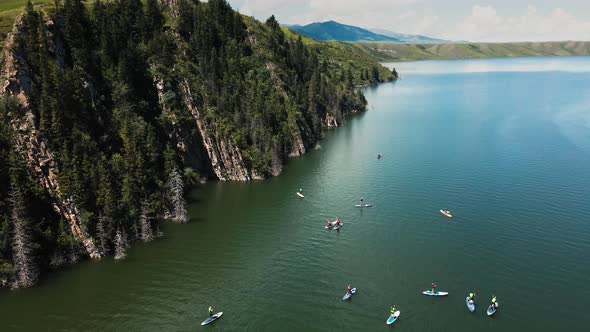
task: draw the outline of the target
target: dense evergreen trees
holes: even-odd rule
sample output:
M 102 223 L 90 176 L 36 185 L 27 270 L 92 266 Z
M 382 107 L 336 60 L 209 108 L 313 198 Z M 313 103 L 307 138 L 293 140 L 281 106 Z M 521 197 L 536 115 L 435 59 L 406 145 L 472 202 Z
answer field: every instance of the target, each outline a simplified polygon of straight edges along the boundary
M 223 0 L 210 0 L 204 3 L 194 0 L 178 0 L 178 8 L 164 10 L 158 0 L 134 0 L 96 1 L 90 13 L 83 0 L 64 0 L 50 19 L 35 10 L 29 1 L 15 48 L 31 77 L 30 107 L 35 117 L 35 126 L 47 140 L 60 170 L 58 181 L 65 197 L 74 201 L 79 206 L 83 230 L 92 237 L 102 254 L 114 253 L 117 259 L 124 258 L 128 242 L 136 240 L 149 241 L 157 235 L 156 221 L 165 216 L 183 224 L 188 219 L 184 197 L 185 183 L 191 184 L 199 176 L 211 177 L 207 167 L 194 162 L 189 151 L 173 148 L 185 144 L 192 149 L 200 143 L 199 133 L 183 96 L 189 92 L 212 135 L 226 140 L 240 149 L 247 167 L 267 177 L 286 158 L 300 137 L 306 148 L 314 145 L 320 137 L 326 115 L 331 114 L 341 121 L 348 112 L 365 109 L 366 101 L 361 92 L 353 92 L 355 79 L 350 66 L 334 64 L 322 59 L 318 50 L 306 47 L 300 38 L 287 36 L 273 16 L 263 24 L 245 19 Z M 34 283 L 38 270 L 76 260 L 84 252 L 69 232 L 68 225 L 51 208 L 51 201 L 30 176 L 16 147 L 8 118 L 22 113 L 15 99 L 3 97 L 0 104 L 0 283 L 12 281 L 23 287 Z M 373 67 L 365 76 L 366 81 L 380 82 L 378 67 Z

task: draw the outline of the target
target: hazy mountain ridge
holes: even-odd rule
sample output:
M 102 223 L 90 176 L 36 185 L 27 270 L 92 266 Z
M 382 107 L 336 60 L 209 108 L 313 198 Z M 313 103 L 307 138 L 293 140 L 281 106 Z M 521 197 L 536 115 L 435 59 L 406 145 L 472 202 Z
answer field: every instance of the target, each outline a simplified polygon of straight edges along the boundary
M 328 40 L 354 42 L 361 41 L 375 41 L 400 42 L 399 39 L 372 32 L 368 30 L 359 27 L 343 24 L 333 21 L 328 21 L 326 22 L 315 22 L 304 26 L 298 25 L 285 25 L 289 28 L 306 36 L 319 40 Z
M 406 34 L 383 29 L 373 28 L 368 30 L 381 35 L 395 38 L 406 43 L 422 43 L 426 44 L 431 43 L 452 43 L 455 41 L 434 38 L 422 35 Z
M 373 55 L 377 57 L 379 61 L 396 61 L 429 60 L 457 59 L 478 58 L 522 57 L 537 56 L 586 56 L 590 55 L 590 42 L 584 41 L 558 41 L 556 42 L 526 42 L 504 43 L 456 43 L 434 44 L 403 44 L 379 42 L 364 42 L 358 43 L 373 51 Z
M 404 43 L 444 43 L 449 41 L 421 35 L 405 34 L 383 29 L 366 29 L 361 27 L 343 24 L 335 21 L 327 21 L 325 22 L 316 22 L 305 25 L 284 25 L 287 27 L 311 38 L 319 40 L 330 40 L 352 42 L 368 41 L 379 42 Z

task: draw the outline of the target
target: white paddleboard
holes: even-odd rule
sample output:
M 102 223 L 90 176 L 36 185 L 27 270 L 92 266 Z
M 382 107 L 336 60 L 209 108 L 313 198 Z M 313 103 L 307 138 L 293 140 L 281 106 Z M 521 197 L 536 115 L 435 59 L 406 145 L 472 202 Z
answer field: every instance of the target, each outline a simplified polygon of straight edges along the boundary
M 346 293 L 342 298 L 342 300 L 346 300 L 349 299 L 352 295 L 356 293 L 356 288 L 352 288 L 350 293 Z
M 494 308 L 490 305 L 487 310 L 487 315 L 490 316 L 491 316 L 496 313 L 498 309 L 499 308 L 499 304 L 497 301 L 496 304 L 498 307 L 498 308 Z
M 211 323 L 216 320 L 223 315 L 223 312 L 219 312 L 204 320 L 201 324 L 201 326 L 203 326 Z
M 369 203 L 363 203 L 365 204 L 360 205 L 362 204 L 356 204 L 353 206 L 363 208 L 367 207 L 371 207 L 373 205 Z
M 423 291 L 422 294 L 429 296 L 445 296 L 449 294 L 448 292 L 436 291 L 433 294 L 432 290 L 426 290 L 428 291 Z
M 390 325 L 394 323 L 400 315 L 401 314 L 399 310 L 398 309 L 395 313 L 390 315 L 386 322 L 387 325 Z
M 475 310 L 475 305 L 474 301 L 471 305 L 469 302 L 470 297 L 466 297 L 466 304 L 468 308 L 468 309 L 470 312 L 474 312 Z
M 299 197 L 304 198 L 305 197 L 302 193 L 298 192 L 296 193 Z
M 449 218 L 452 218 L 453 217 L 451 213 L 449 211 L 449 213 L 444 210 L 440 210 L 439 209 L 440 213 Z

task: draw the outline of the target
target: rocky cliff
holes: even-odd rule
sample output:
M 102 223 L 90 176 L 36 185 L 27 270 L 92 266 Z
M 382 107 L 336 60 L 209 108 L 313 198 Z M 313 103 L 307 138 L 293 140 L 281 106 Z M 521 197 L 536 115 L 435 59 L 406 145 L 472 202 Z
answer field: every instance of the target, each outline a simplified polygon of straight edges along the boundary
M 335 48 L 323 49 L 320 42 L 309 48 L 298 36 L 286 34 L 273 16 L 263 23 L 236 13 L 224 0 L 197 2 L 186 0 L 163 0 L 96 2 L 90 13 L 82 0 L 72 0 L 49 16 L 28 5 L 25 14 L 17 19 L 3 49 L 0 83 L 0 117 L 9 121 L 9 126 L 0 126 L 0 140 L 14 146 L 0 145 L 0 230 L 8 230 L 0 234 L 0 281 L 15 280 L 15 255 L 11 243 L 16 223 L 9 215 L 15 205 L 6 188 L 19 185 L 41 193 L 37 198 L 24 197 L 19 231 L 30 233 L 31 262 L 42 270 L 67 257 L 78 257 L 80 252 L 94 259 L 113 253 L 122 259 L 129 242 L 152 240 L 162 215 L 185 222 L 188 218 L 184 199 L 185 183 L 195 184 L 201 178 L 226 181 L 249 181 L 279 175 L 289 157 L 300 157 L 317 144 L 325 128 L 342 126 L 347 115 L 365 109 L 366 99 L 352 87 L 367 82 L 366 72 L 378 65 L 367 58 L 353 66 L 354 61 L 343 51 L 336 60 L 325 59 Z M 33 213 L 39 202 L 45 205 L 43 213 Z M 15 176 L 10 169 L 18 169 L 28 176 Z
M 74 201 L 69 197 L 64 197 L 57 179 L 60 171 L 52 152 L 49 148 L 46 139 L 35 126 L 35 117 L 29 103 L 28 96 L 31 92 L 31 75 L 29 67 L 22 60 L 22 56 L 15 52 L 15 41 L 22 32 L 22 15 L 16 19 L 13 30 L 8 36 L 3 49 L 4 65 L 0 79 L 0 95 L 7 95 L 16 97 L 20 103 L 22 112 L 18 114 L 6 114 L 14 131 L 14 136 L 17 150 L 27 166 L 29 172 L 41 187 L 45 189 L 53 199 L 52 205 L 57 213 L 68 222 L 72 234 L 76 240 L 83 244 L 87 254 L 92 258 L 99 259 L 101 255 L 92 238 L 81 228 L 80 213 Z M 49 34 L 54 28 L 53 21 L 45 17 L 45 32 L 53 40 Z M 55 50 L 54 54 L 62 54 L 54 42 L 51 47 Z

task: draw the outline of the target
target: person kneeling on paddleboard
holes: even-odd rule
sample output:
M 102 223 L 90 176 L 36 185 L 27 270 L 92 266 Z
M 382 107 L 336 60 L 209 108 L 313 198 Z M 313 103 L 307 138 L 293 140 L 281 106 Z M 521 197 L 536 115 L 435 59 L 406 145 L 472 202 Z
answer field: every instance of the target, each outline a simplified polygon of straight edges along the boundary
M 213 315 L 214 311 L 213 307 L 211 306 L 209 306 L 208 311 L 209 318 L 210 317 Z
M 390 313 L 393 315 L 397 310 L 396 311 L 396 306 L 394 305 L 392 305 L 390 309 Z
M 432 290 L 433 295 L 436 291 L 436 288 L 437 286 L 434 280 L 431 284 Z

